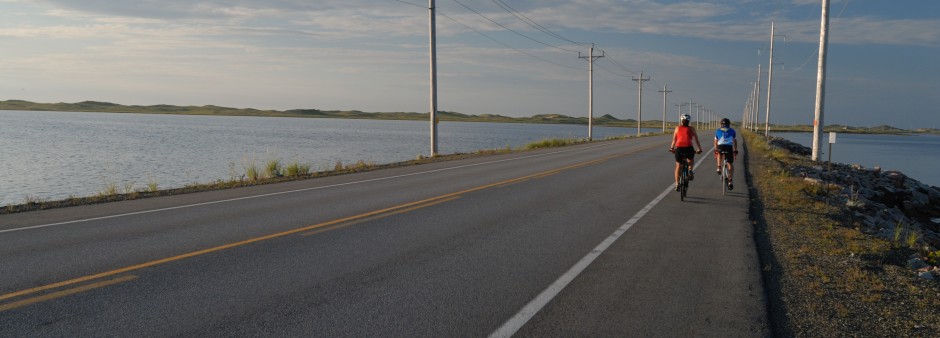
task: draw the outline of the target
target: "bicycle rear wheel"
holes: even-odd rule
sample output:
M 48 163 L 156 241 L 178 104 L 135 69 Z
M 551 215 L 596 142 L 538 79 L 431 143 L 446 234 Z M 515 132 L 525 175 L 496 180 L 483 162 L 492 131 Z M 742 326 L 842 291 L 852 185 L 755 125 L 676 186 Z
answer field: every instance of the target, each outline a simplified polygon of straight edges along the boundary
M 688 175 L 687 173 L 688 167 L 684 165 L 681 169 L 679 185 L 680 193 L 680 200 L 683 202 L 687 194 L 688 186 Z
M 728 186 L 727 187 L 728 179 L 727 160 L 723 157 L 727 155 L 722 154 L 722 166 L 721 170 L 722 174 L 721 176 L 722 192 L 723 195 L 726 195 Z

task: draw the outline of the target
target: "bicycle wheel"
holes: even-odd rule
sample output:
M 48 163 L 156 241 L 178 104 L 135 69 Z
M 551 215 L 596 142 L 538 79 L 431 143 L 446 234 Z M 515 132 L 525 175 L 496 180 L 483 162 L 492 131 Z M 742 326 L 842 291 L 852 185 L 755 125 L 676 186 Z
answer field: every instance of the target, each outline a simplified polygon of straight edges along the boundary
M 722 194 L 726 196 L 727 190 L 728 174 L 727 165 L 727 161 L 725 158 L 726 155 L 722 154 L 722 165 L 721 171 L 722 173 L 721 177 L 722 181 L 721 180 L 722 188 Z
M 683 202 L 687 194 L 688 186 L 688 181 L 687 166 L 683 165 L 681 169 L 679 185 L 680 191 L 680 200 Z

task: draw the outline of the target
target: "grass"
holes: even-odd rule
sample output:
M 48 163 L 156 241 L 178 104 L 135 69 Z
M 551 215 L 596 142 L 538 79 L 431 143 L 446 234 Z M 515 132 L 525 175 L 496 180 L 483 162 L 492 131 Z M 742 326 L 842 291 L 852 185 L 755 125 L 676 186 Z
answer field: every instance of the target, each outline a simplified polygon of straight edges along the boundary
M 244 167 L 245 171 L 244 177 L 246 177 L 248 181 L 252 182 L 256 182 L 262 178 L 261 169 L 257 165 L 254 159 L 250 159 L 252 160 L 246 162 Z
M 548 148 L 561 147 L 586 142 L 586 139 L 570 139 L 548 138 L 550 139 L 545 139 L 535 142 L 529 143 L 522 148 L 526 150 L 531 150 L 544 148 Z
M 284 176 L 295 178 L 302 176 L 309 175 L 311 172 L 312 164 L 302 164 L 296 161 L 294 161 L 286 166 L 284 169 Z
M 266 163 L 264 170 L 264 178 L 274 178 L 281 177 L 282 175 L 281 161 L 278 159 L 269 159 Z

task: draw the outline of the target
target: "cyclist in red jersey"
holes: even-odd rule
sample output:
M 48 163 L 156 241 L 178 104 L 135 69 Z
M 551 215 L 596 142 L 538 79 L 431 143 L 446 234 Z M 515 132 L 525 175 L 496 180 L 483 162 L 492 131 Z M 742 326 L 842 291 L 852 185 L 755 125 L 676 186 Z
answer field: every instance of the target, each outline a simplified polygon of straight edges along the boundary
M 676 185 L 676 189 L 678 192 L 678 186 L 680 165 L 681 161 L 687 161 L 689 165 L 689 180 L 695 179 L 691 169 L 694 165 L 694 155 L 702 153 L 702 148 L 698 137 L 695 128 L 690 126 L 691 116 L 687 114 L 683 114 L 680 118 L 682 124 L 675 128 L 672 142 L 669 150 L 675 154 L 676 164 L 674 174 Z M 693 147 L 692 140 L 698 147 Z

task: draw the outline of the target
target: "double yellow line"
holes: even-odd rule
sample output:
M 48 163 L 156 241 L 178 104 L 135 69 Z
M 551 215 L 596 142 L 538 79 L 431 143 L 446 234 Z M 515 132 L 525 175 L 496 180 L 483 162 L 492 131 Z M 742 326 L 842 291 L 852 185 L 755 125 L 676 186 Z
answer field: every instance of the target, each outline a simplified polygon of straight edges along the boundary
M 528 180 L 541 178 L 557 174 L 561 172 L 605 162 L 612 159 L 625 156 L 661 145 L 655 144 L 624 153 L 612 155 L 598 159 L 516 178 L 480 186 L 448 194 L 339 219 L 268 235 L 169 257 L 64 281 L 0 295 L 0 312 L 9 310 L 94 289 L 134 280 L 137 276 L 129 275 L 89 284 L 81 285 L 83 283 L 127 273 L 138 270 L 224 250 L 294 234 L 308 236 L 357 224 L 372 220 L 403 213 L 455 200 L 465 194 L 496 187 L 501 187 L 518 183 Z M 35 294 L 48 292 L 56 289 L 78 285 L 69 289 L 48 293 L 3 304 L 2 302 Z

